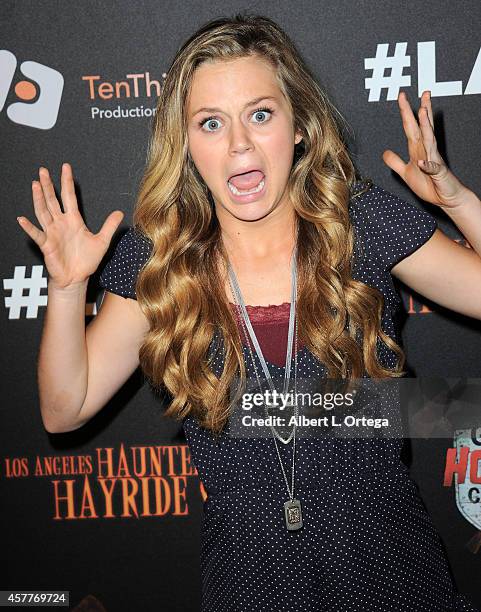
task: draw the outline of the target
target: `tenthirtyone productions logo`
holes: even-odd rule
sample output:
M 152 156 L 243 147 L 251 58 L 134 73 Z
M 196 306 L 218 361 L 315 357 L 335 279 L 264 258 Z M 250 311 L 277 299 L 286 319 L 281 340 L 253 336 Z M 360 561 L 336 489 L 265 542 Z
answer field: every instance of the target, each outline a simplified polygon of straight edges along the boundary
M 6 110 L 6 114 L 12 122 L 30 127 L 47 130 L 52 128 L 56 122 L 60 106 L 64 83 L 64 79 L 61 73 L 50 67 L 34 61 L 25 61 L 20 64 L 20 71 L 28 80 L 19 80 L 14 87 L 14 93 L 19 101 L 11 103 Z M 0 50 L 0 112 L 4 108 L 17 68 L 17 59 L 14 54 L 7 50 Z
M 155 114 L 155 101 L 160 95 L 166 73 L 162 73 L 162 80 L 152 78 L 149 71 L 129 73 L 119 80 L 107 80 L 99 75 L 85 75 L 81 77 L 88 87 L 88 99 L 96 103 L 90 107 L 90 115 L 92 120 L 112 120 L 151 117 Z M 132 107 L 129 103 L 140 99 L 148 102 L 153 101 L 153 107 L 146 107 L 142 104 L 136 104 Z M 112 102 L 117 103 L 114 108 Z
M 464 518 L 480 531 L 468 543 L 468 548 L 477 553 L 481 545 L 481 474 L 479 474 L 479 466 L 481 462 L 481 428 L 475 429 L 463 429 L 455 430 L 454 439 L 454 447 L 447 450 L 444 483 L 446 487 L 450 485 L 454 477 L 455 494 L 457 507 Z

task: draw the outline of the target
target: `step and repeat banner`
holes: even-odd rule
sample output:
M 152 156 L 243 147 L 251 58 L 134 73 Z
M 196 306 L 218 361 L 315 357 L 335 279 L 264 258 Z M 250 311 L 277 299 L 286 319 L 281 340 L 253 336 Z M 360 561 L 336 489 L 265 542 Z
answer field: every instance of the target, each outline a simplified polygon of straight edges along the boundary
M 177 49 L 201 24 L 213 18 L 247 10 L 272 17 L 287 31 L 352 129 L 349 146 L 363 175 L 436 216 L 440 228 L 453 239 L 466 243 L 453 224 L 436 207 L 419 201 L 381 161 L 387 147 L 406 157 L 406 147 L 396 99 L 402 89 L 417 110 L 422 89 L 431 89 L 437 136 L 442 155 L 464 183 L 481 194 L 481 14 L 479 2 L 308 1 L 246 2 L 154 1 L 78 2 L 26 0 L 0 3 L 0 81 L 2 294 L 2 389 L 0 443 L 0 524 L 3 555 L 0 589 L 69 591 L 69 609 L 119 611 L 196 611 L 200 604 L 199 548 L 202 505 L 207 495 L 196 472 L 180 425 L 163 417 L 164 398 L 155 396 L 137 371 L 106 407 L 83 428 L 64 434 L 48 434 L 41 423 L 35 367 L 47 302 L 47 274 L 40 251 L 17 224 L 16 217 L 23 214 L 36 224 L 31 197 L 31 181 L 37 178 L 40 165 L 49 168 L 59 193 L 61 162 L 72 163 L 81 212 L 89 228 L 97 232 L 109 212 L 120 208 L 126 215 L 106 257 L 107 261 L 130 220 L 145 160 L 150 126 L 165 74 Z M 452 432 L 441 438 L 405 440 L 404 458 L 441 535 L 458 589 L 481 608 L 481 477 L 477 474 L 481 430 L 466 433 L 464 446 L 469 448 L 460 460 Z M 481 323 L 441 308 L 397 284 L 404 306 L 400 322 L 411 376 L 449 381 L 449 390 L 455 388 L 457 379 L 481 380 Z M 97 275 L 90 279 L 85 316 L 87 324 L 95 317 L 102 298 Z

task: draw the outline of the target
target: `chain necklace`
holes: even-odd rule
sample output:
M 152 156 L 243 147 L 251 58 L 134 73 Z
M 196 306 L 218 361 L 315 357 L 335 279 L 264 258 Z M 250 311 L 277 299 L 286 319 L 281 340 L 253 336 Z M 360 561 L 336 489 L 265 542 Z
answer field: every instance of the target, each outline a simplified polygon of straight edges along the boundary
M 291 297 L 288 338 L 283 392 L 284 402 L 284 407 L 292 407 L 294 412 L 294 425 L 291 433 L 286 440 L 278 433 L 274 426 L 270 425 L 276 450 L 288 493 L 290 499 L 284 503 L 284 512 L 287 531 L 301 530 L 303 524 L 301 503 L 299 499 L 294 498 L 296 435 L 298 413 L 297 396 L 297 317 L 295 316 L 297 296 L 297 263 L 296 259 L 297 249 L 297 244 L 292 257 L 291 274 Z M 259 388 L 263 391 L 263 388 L 258 373 L 250 341 L 251 340 L 262 367 L 271 391 L 275 392 L 275 387 L 253 328 L 251 324 L 233 268 L 228 261 L 229 281 L 230 287 L 239 313 L 243 330 L 254 368 Z M 277 438 L 286 445 L 293 439 L 293 445 L 291 471 L 291 488 L 289 484 L 277 443 Z M 295 344 L 294 361 L 294 396 L 291 400 L 286 402 L 291 370 L 293 335 Z M 268 416 L 268 406 L 279 407 L 279 403 L 275 401 L 276 394 L 272 402 L 265 401 L 264 406 L 266 416 Z

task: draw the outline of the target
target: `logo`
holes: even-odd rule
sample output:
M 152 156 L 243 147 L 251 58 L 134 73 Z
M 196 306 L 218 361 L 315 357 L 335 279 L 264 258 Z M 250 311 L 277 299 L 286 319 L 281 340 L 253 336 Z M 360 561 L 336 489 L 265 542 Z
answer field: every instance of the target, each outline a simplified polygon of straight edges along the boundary
M 122 441 L 119 447 L 96 447 L 94 453 L 63 455 L 4 457 L 5 471 L 0 476 L 12 481 L 28 478 L 42 479 L 49 484 L 51 498 L 51 518 L 56 521 L 119 519 L 157 519 L 189 516 L 191 512 L 190 490 L 204 502 L 208 497 L 208 492 L 200 479 L 187 445 L 125 446 Z M 46 508 L 48 504 L 42 504 L 42 508 Z
M 386 100 L 396 100 L 401 87 L 411 87 L 411 74 L 405 74 L 404 70 L 411 67 L 411 55 L 407 53 L 408 42 L 397 42 L 394 46 L 394 53 L 389 54 L 389 43 L 377 44 L 375 57 L 364 58 L 364 69 L 371 71 L 371 76 L 365 78 L 365 88 L 369 93 L 368 102 L 380 102 L 382 89 L 387 89 Z M 463 95 L 463 82 L 459 80 L 455 81 L 437 81 L 436 68 L 436 41 L 431 41 L 417 42 L 417 70 L 418 92 L 419 98 L 424 90 L 431 90 L 431 97 Z M 481 94 L 481 50 L 480 48 L 465 89 L 464 95 Z
M 142 118 L 146 117 L 150 118 L 154 116 L 156 111 L 155 105 L 151 107 L 146 107 L 142 104 L 133 106 L 128 105 L 129 101 L 141 99 L 154 102 L 160 95 L 164 81 L 152 78 L 149 71 L 137 73 L 128 73 L 120 80 L 105 80 L 99 75 L 85 75 L 81 77 L 88 87 L 88 99 L 96 103 L 90 107 L 90 115 L 92 120 L 112 120 Z M 117 103 L 115 108 L 108 104 L 112 101 Z M 166 77 L 166 73 L 162 73 L 162 80 Z M 104 109 L 105 103 L 110 106 Z
M 478 469 L 481 459 L 481 431 L 476 429 L 455 430 L 454 441 L 454 448 L 448 450 L 447 470 L 452 476 L 454 473 L 456 503 L 458 509 L 465 519 L 478 529 L 481 529 L 481 476 Z M 451 451 L 452 457 L 448 458 Z
M 13 276 L 8 278 L 3 279 L 3 289 L 11 293 L 4 297 L 4 304 L 7 311 L 9 319 L 21 319 L 24 312 L 26 319 L 38 318 L 39 308 L 47 306 L 48 294 L 42 294 L 42 289 L 47 289 L 48 283 L 48 275 L 44 276 L 44 265 L 33 265 L 30 276 L 27 275 L 27 266 L 15 266 Z M 97 302 L 86 302 L 86 316 L 96 316 L 99 305 L 97 308 Z
M 61 73 L 50 67 L 34 61 L 25 61 L 20 64 L 20 71 L 28 80 L 21 80 L 14 85 L 14 93 L 20 101 L 11 103 L 6 110 L 7 115 L 12 122 L 30 127 L 47 130 L 53 128 L 56 122 L 60 106 L 64 83 L 64 79 Z M 14 54 L 7 50 L 0 50 L 0 112 L 4 108 L 15 74 L 17 66 L 17 59 Z

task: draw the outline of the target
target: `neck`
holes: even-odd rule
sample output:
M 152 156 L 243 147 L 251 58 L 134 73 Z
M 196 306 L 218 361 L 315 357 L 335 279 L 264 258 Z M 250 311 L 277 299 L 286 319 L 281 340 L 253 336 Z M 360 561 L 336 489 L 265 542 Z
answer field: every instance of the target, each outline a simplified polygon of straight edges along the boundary
M 292 207 L 281 214 L 272 213 L 257 221 L 244 221 L 231 216 L 229 219 L 219 219 L 222 235 L 222 241 L 231 262 L 242 262 L 246 264 L 255 264 L 256 262 L 274 260 L 286 256 L 290 257 L 296 243 L 297 229 L 297 219 L 295 211 Z

